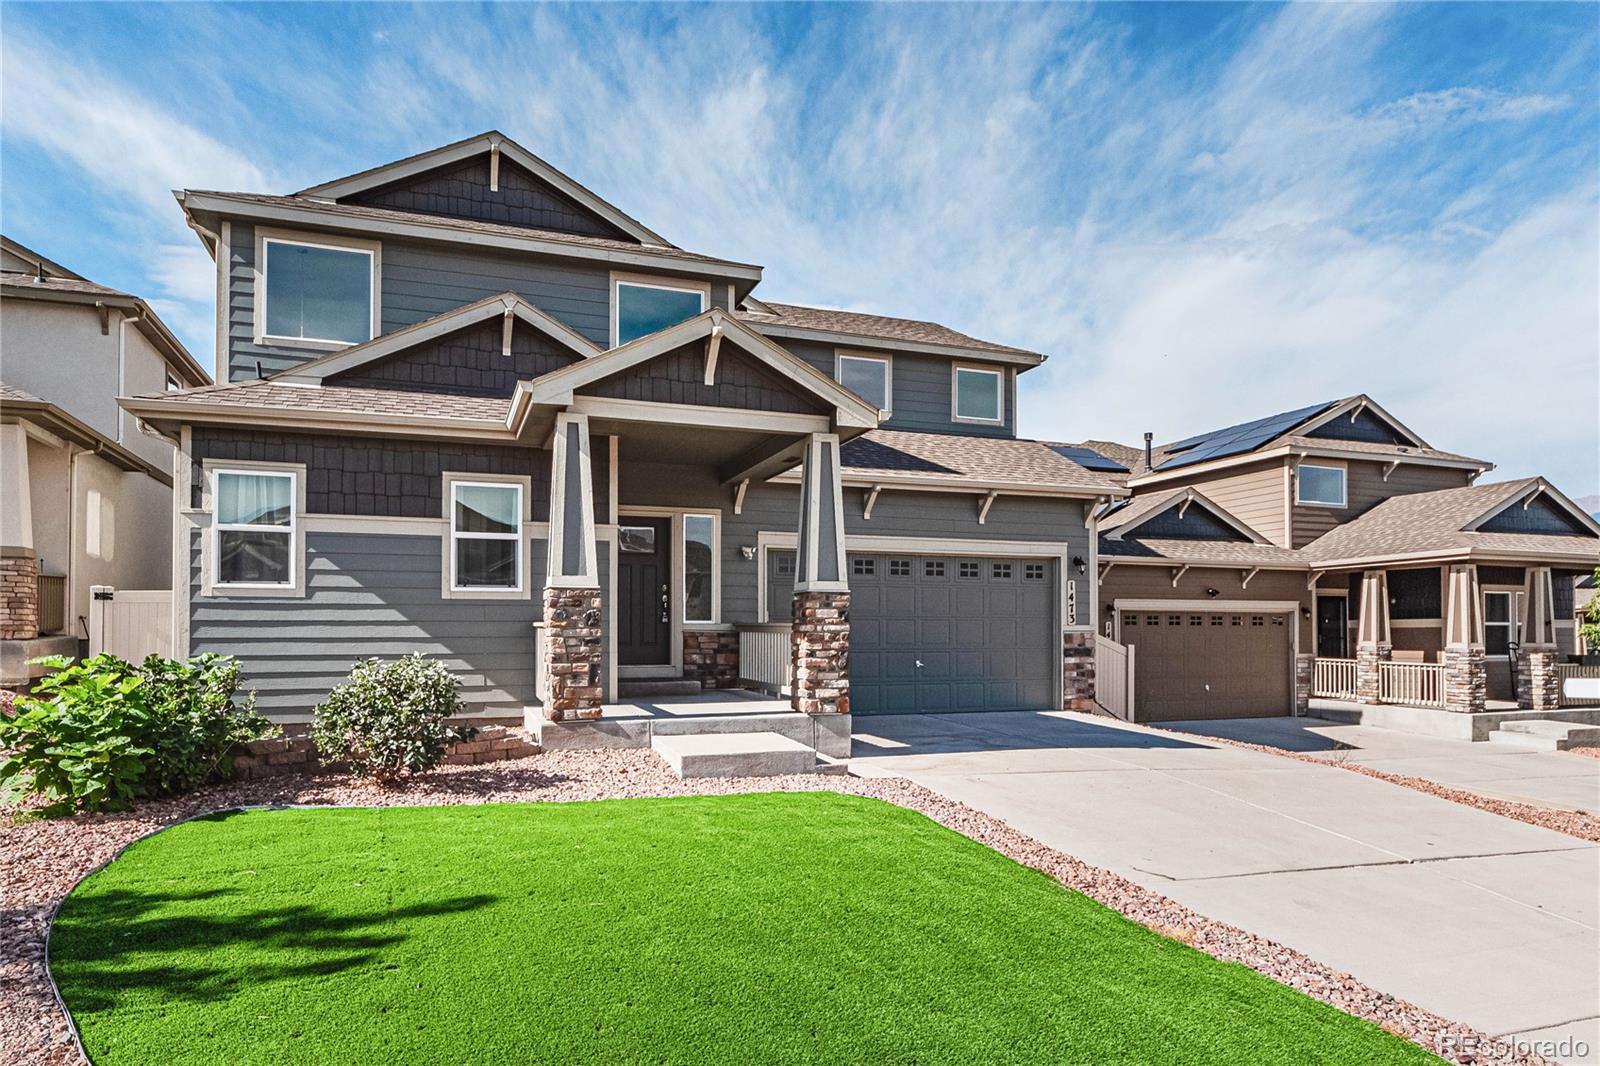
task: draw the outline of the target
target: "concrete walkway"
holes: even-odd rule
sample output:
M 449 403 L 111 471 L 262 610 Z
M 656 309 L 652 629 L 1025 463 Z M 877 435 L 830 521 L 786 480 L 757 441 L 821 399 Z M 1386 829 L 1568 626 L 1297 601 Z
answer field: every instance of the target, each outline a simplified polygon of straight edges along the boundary
M 1083 715 L 1055 713 L 856 717 L 851 770 L 862 775 L 901 775 L 1000 818 L 1048 845 L 1118 873 L 1217 919 L 1282 942 L 1392 994 L 1495 1035 L 1587 1042 L 1588 1056 L 1557 1056 L 1573 1062 L 1600 1062 L 1600 846 L 1349 772 Z
M 1164 723 L 1165 728 L 1198 735 L 1224 737 L 1308 754 L 1331 761 L 1358 763 L 1392 773 L 1420 778 L 1496 798 L 1571 810 L 1600 813 L 1600 760 L 1571 753 L 1523 750 L 1499 744 L 1418 736 L 1386 729 L 1338 723 L 1312 717 L 1225 720 Z

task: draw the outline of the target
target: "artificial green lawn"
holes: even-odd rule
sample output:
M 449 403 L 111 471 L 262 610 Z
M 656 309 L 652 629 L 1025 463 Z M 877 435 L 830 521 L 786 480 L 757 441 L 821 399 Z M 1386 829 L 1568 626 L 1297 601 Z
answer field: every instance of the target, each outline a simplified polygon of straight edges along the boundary
M 51 968 L 95 1064 L 679 1062 L 1397 1063 L 1435 1061 L 1422 1050 L 1236 964 L 1225 964 L 1156 934 L 917 814 L 879 801 L 824 792 L 560 804 L 262 811 L 191 821 L 138 843 L 66 899 L 51 937 Z

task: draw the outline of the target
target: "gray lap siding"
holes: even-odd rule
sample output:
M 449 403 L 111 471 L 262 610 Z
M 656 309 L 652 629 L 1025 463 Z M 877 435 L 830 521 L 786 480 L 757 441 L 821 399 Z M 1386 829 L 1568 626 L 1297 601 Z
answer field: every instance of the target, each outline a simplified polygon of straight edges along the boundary
M 883 428 L 980 436 L 1015 437 L 1015 370 L 1003 364 L 983 364 L 981 359 L 956 360 L 943 356 L 849 348 L 847 343 L 835 344 L 775 338 L 776 342 L 830 377 L 835 375 L 836 348 L 867 355 L 890 357 L 892 365 L 891 417 L 883 424 Z M 1004 373 L 1003 400 L 1005 418 L 1002 424 L 992 425 L 952 421 L 953 361 L 966 365 L 986 365 Z

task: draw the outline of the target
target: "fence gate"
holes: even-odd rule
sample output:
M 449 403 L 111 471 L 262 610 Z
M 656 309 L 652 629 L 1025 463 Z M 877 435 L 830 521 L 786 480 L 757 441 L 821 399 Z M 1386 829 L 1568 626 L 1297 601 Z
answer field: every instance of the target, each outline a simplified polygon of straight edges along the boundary
M 89 652 L 91 656 L 107 652 L 136 664 L 152 653 L 172 657 L 172 612 L 173 594 L 171 590 L 120 590 L 110 586 L 91 586 L 89 626 Z
M 1094 645 L 1096 664 L 1095 676 L 1096 698 L 1100 705 L 1114 716 L 1125 721 L 1134 721 L 1134 681 L 1135 647 L 1118 644 L 1108 636 L 1096 636 Z

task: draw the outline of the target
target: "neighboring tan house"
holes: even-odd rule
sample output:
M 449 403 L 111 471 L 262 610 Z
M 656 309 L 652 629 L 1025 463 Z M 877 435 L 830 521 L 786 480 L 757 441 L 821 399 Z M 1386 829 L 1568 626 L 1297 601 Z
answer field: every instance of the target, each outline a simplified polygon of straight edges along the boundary
M 171 527 L 173 448 L 169 442 L 140 431 L 136 418 L 118 408 L 118 395 L 208 385 L 210 378 L 143 300 L 92 282 L 9 239 L 0 237 L 0 550 L 0 684 L 19 686 L 41 673 L 26 660 L 44 654 L 76 654 L 87 633 L 91 585 L 169 589 L 172 566 Z
M 1098 514 L 1102 634 L 1135 649 L 1135 717 L 1146 720 L 1275 715 L 1320 696 L 1481 711 L 1487 701 L 1512 701 L 1541 710 L 1555 706 L 1555 663 L 1577 651 L 1573 622 L 1573 581 L 1600 561 L 1600 524 L 1542 478 L 1479 484 L 1490 462 L 1437 450 L 1365 395 L 1307 407 L 1145 450 L 1103 441 L 1057 446 L 1066 456 L 1118 478 L 1133 494 Z
M 287 195 L 184 190 L 182 210 L 219 265 L 218 361 L 229 381 L 176 394 L 130 388 L 123 406 L 179 445 L 177 547 L 188 566 L 175 598 L 178 651 L 235 653 L 268 714 L 302 717 L 365 655 L 434 654 L 462 675 L 472 715 L 518 715 L 537 706 L 539 728 L 594 721 L 621 694 L 749 685 L 789 691 L 824 751 L 848 750 L 849 713 L 1092 707 L 1094 508 L 1128 490 L 1016 432 L 1017 378 L 1045 357 L 924 322 L 765 302 L 754 297 L 762 268 L 683 250 L 496 132 Z

